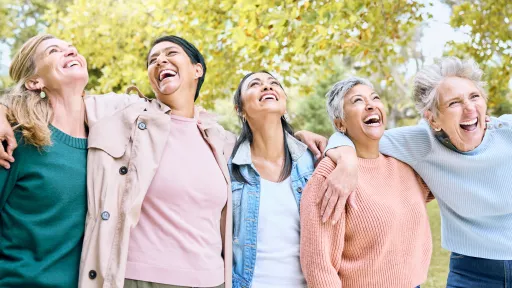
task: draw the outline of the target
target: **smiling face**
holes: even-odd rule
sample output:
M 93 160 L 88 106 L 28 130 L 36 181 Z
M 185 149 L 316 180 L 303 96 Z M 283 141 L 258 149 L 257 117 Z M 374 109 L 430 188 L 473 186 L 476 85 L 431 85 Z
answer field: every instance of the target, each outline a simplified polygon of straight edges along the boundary
M 242 83 L 241 98 L 243 105 L 243 111 L 240 112 L 248 119 L 260 119 L 270 114 L 274 114 L 280 117 L 286 113 L 286 95 L 278 80 L 277 80 L 272 76 L 263 72 L 259 72 L 250 76 Z
M 36 75 L 30 78 L 26 85 L 31 90 L 41 90 L 43 87 L 49 90 L 56 90 L 65 85 L 83 85 L 84 88 L 88 81 L 87 62 L 83 56 L 79 54 L 75 47 L 68 43 L 60 39 L 52 38 L 44 41 L 37 47 L 34 58 Z
M 346 130 L 346 134 L 350 137 L 355 144 L 360 143 L 365 143 L 368 141 L 379 141 L 383 134 L 385 129 L 386 115 L 383 103 L 382 103 L 379 95 L 370 87 L 362 84 L 358 84 L 349 90 L 346 94 L 343 101 L 344 119 L 342 120 L 337 119 L 335 123 L 339 130 Z
M 166 104 L 166 99 L 174 95 L 178 92 L 182 92 L 191 97 L 189 100 L 193 102 L 197 87 L 198 80 L 203 74 L 203 70 L 201 64 L 193 64 L 183 48 L 176 44 L 171 42 L 164 41 L 157 44 L 151 49 L 148 59 L 148 77 L 152 88 L 158 98 Z
M 448 136 L 452 144 L 460 151 L 466 152 L 475 149 L 481 142 L 485 133 L 486 125 L 485 116 L 487 109 L 486 101 L 482 92 L 477 88 L 473 82 L 465 78 L 453 77 L 448 77 L 440 85 L 438 89 L 439 96 L 438 101 L 439 112 L 436 117 L 429 112 L 427 112 L 430 119 L 431 126 L 436 130 L 442 129 Z

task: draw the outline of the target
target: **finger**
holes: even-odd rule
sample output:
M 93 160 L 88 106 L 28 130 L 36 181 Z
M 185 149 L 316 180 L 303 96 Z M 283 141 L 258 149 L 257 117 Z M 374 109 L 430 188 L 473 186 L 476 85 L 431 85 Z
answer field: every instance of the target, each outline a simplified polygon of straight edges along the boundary
M 316 160 L 320 159 L 321 155 L 321 151 L 317 149 L 319 148 L 317 146 L 315 141 L 314 143 L 313 141 L 313 145 L 308 144 L 308 147 L 313 154 Z
M 4 148 L 4 143 L 6 142 L 0 141 L 0 160 L 5 161 L 9 161 L 12 157 L 8 154 Z
M 317 197 L 317 204 L 321 204 L 320 203 L 324 197 L 323 197 L 327 192 L 329 185 L 328 187 L 327 181 L 323 181 L 325 182 L 322 184 L 320 192 Z
M 318 140 L 317 145 L 319 150 L 320 150 L 322 156 L 325 151 L 325 149 L 327 145 L 327 139 L 325 138 L 320 139 L 322 140 Z
M 332 224 L 334 225 L 338 223 L 338 222 L 341 218 L 341 216 L 345 208 L 345 205 L 342 204 L 343 200 L 342 202 L 341 197 L 336 204 L 332 220 Z
M 352 208 L 357 209 L 357 201 L 355 195 L 355 191 L 351 193 L 348 198 L 348 203 Z
M 334 196 L 330 198 L 327 206 L 325 211 L 323 215 L 323 222 L 325 223 L 331 216 L 338 201 L 339 197 L 335 196 Z
M 0 166 L 6 169 L 10 169 L 10 165 L 9 162 L 8 162 L 4 160 L 0 160 Z
M 324 215 L 326 208 L 328 204 L 329 200 L 332 196 L 332 190 L 329 186 L 327 189 L 327 190 L 322 198 L 321 210 L 322 215 Z
M 15 136 L 11 134 L 12 135 L 7 135 L 6 139 L 7 143 L 7 150 L 6 152 L 11 156 L 12 160 L 9 161 L 13 162 L 14 160 L 14 158 L 13 157 L 12 159 L 13 152 L 17 147 L 18 146 Z

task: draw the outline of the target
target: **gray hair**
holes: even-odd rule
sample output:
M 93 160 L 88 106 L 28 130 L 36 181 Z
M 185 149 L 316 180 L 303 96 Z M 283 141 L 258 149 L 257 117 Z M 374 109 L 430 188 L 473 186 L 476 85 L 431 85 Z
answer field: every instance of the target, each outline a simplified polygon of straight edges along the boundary
M 335 119 L 343 119 L 344 115 L 343 107 L 344 99 L 345 95 L 355 86 L 361 84 L 369 87 L 373 89 L 373 86 L 370 81 L 364 78 L 354 77 L 350 77 L 346 79 L 338 82 L 327 92 L 326 96 L 326 101 L 327 111 L 330 119 L 333 124 Z
M 438 112 L 439 96 L 438 89 L 441 83 L 448 77 L 455 77 L 464 78 L 472 81 L 481 92 L 486 100 L 487 96 L 483 88 L 487 84 L 481 80 L 483 72 L 479 67 L 477 63 L 472 60 L 462 60 L 456 57 L 446 57 L 439 60 L 436 64 L 430 65 L 420 70 L 416 75 L 414 79 L 414 99 L 417 109 L 423 118 L 426 111 L 430 111 L 436 116 Z

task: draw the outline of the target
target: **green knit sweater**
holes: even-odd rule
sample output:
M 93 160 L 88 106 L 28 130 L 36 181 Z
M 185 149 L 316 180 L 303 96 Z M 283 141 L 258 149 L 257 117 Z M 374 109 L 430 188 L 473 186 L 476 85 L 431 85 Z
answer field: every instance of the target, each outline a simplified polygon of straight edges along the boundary
M 50 125 L 52 144 L 40 151 L 36 147 L 24 143 L 21 137 L 17 135 L 19 145 L 14 154 L 15 161 L 8 171 L 0 167 L 0 287 L 77 287 L 78 275 L 87 207 L 86 180 L 87 140 L 70 136 Z

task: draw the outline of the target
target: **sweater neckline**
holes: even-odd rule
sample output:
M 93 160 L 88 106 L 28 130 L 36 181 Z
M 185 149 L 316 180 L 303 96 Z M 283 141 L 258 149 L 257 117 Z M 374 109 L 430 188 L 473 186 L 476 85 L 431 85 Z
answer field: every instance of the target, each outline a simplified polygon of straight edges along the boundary
M 359 158 L 358 156 L 358 163 L 360 166 L 367 167 L 374 167 L 379 166 L 380 163 L 384 158 L 383 154 L 379 153 L 379 156 L 376 158 Z
M 87 138 L 81 138 L 73 137 L 65 133 L 54 126 L 50 124 L 49 127 L 50 130 L 52 135 L 52 138 L 58 141 L 59 142 L 71 147 L 79 149 L 86 150 L 87 148 Z

